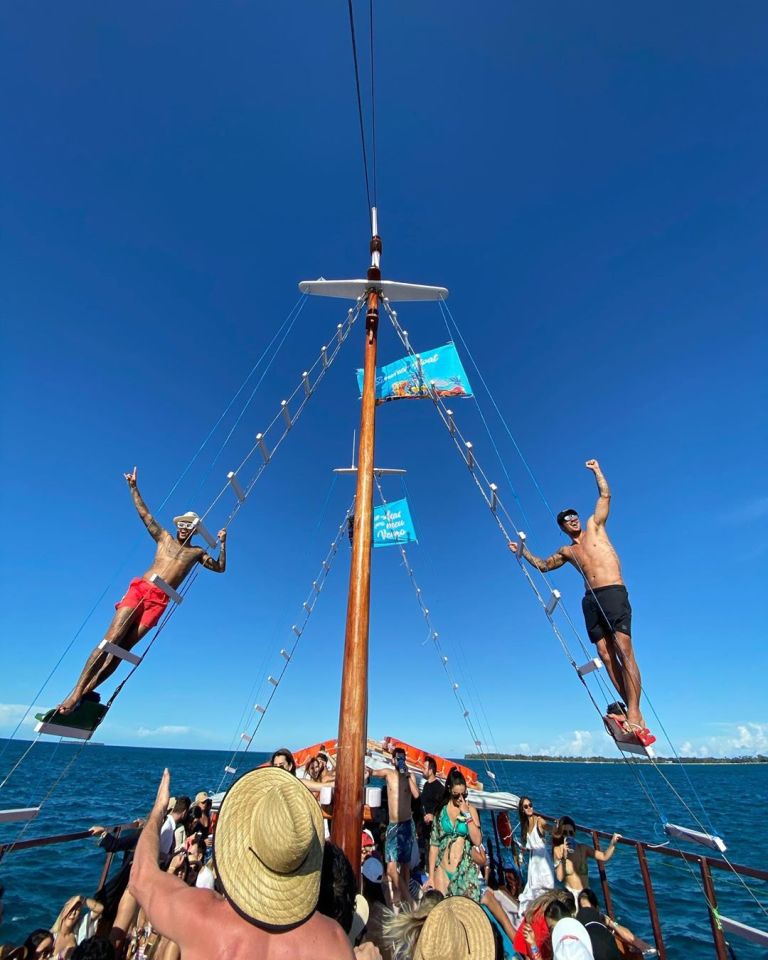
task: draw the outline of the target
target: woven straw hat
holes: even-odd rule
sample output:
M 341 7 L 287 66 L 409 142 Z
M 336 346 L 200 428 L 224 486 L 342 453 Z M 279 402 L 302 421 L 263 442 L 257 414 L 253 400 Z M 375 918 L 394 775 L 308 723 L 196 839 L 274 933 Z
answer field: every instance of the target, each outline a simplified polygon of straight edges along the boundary
M 490 922 L 483 910 L 477 903 L 463 896 L 452 896 L 438 903 L 428 915 L 416 944 L 414 960 L 495 960 L 495 941 Z
M 231 906 L 246 920 L 267 928 L 285 929 L 298 925 L 307 919 L 315 909 L 318 900 L 324 843 L 323 815 L 312 793 L 294 776 L 281 768 L 266 767 L 247 773 L 233 784 L 223 799 L 217 823 L 214 845 L 214 860 L 224 893 Z

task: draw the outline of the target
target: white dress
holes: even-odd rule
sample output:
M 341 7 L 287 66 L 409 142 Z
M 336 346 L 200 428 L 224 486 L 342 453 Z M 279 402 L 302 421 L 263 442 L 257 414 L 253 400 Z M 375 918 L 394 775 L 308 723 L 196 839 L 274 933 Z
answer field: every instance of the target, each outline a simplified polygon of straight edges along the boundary
M 555 887 L 555 880 L 554 867 L 551 852 L 538 830 L 539 826 L 535 825 L 527 834 L 526 841 L 526 849 L 530 852 L 526 885 L 520 897 L 519 905 L 521 914 L 525 911 L 532 901 L 545 892 Z

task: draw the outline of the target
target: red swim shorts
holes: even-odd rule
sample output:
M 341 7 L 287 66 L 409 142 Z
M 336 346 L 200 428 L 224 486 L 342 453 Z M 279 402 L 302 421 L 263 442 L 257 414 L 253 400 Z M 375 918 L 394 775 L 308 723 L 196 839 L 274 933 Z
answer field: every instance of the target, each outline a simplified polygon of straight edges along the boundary
M 135 608 L 140 616 L 139 624 L 148 629 L 156 625 L 165 609 L 168 603 L 168 596 L 158 587 L 142 578 L 133 578 L 130 583 L 128 590 L 122 599 L 114 605 L 116 609 L 125 608 Z

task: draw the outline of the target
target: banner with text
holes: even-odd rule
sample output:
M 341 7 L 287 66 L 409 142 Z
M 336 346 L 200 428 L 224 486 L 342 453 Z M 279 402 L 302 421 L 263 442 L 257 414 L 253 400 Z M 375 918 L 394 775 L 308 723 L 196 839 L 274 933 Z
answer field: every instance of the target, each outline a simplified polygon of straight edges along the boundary
M 376 398 L 378 402 L 404 398 L 422 398 L 429 395 L 429 387 L 433 382 L 438 396 L 445 397 L 473 397 L 472 390 L 454 344 L 450 343 L 430 351 L 411 356 L 376 369 Z M 357 369 L 358 387 L 362 396 L 363 370 Z M 422 373 L 420 372 L 417 357 L 421 360 Z
M 411 542 L 418 542 L 409 509 L 407 499 L 402 499 L 374 507 L 373 516 L 373 547 L 380 547 Z

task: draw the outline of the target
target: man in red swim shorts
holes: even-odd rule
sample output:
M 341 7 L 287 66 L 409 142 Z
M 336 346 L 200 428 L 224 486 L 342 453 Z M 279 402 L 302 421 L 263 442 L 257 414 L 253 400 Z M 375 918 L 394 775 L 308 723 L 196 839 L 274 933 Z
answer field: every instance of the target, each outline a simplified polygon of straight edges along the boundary
M 158 546 L 152 566 L 139 578 L 133 579 L 125 595 L 116 605 L 116 613 L 102 642 L 112 643 L 126 650 L 132 649 L 144 635 L 158 623 L 168 603 L 167 594 L 150 580 L 156 575 L 174 589 L 179 587 L 191 569 L 198 563 L 214 572 L 223 573 L 226 567 L 226 528 L 219 531 L 220 552 L 218 558 L 213 558 L 203 548 L 189 544 L 200 517 L 190 512 L 174 518 L 176 533 L 175 538 L 152 517 L 137 488 L 137 471 L 135 467 L 133 472 L 125 475 L 137 512 Z M 66 715 L 74 710 L 85 695 L 90 693 L 112 674 L 119 664 L 119 658 L 97 647 L 90 655 L 73 690 L 56 709 L 59 714 Z

